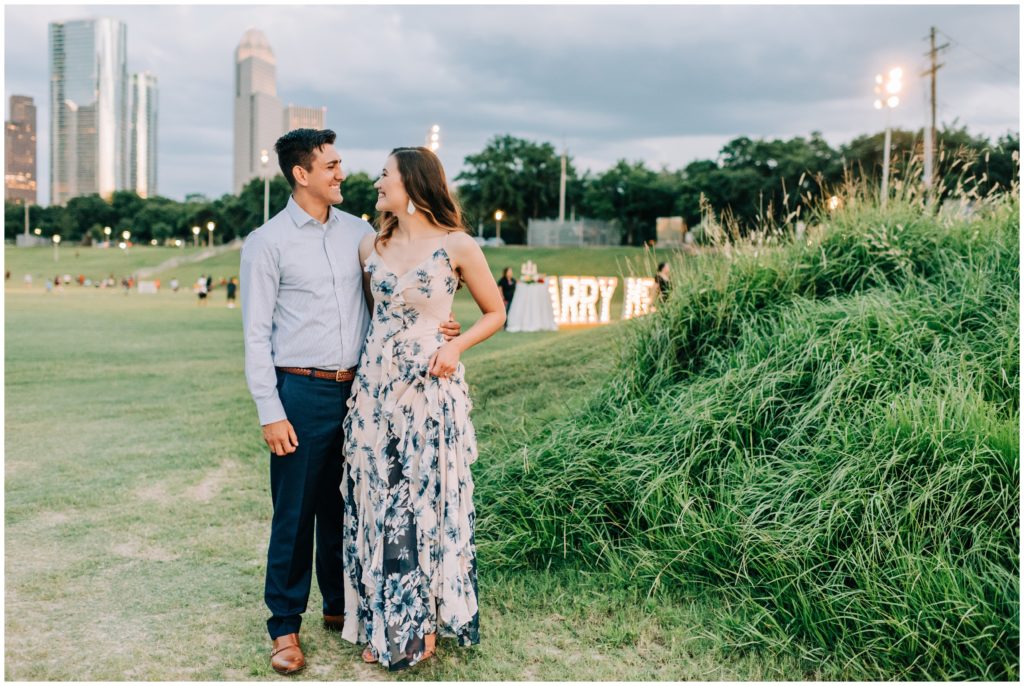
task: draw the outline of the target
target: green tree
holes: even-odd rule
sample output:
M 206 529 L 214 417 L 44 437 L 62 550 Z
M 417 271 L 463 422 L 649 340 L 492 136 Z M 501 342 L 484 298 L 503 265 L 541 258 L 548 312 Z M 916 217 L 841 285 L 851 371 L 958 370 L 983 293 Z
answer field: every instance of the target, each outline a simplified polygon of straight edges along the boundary
M 342 185 L 343 203 L 337 207 L 342 210 L 358 217 L 364 214 L 372 220 L 376 215 L 375 205 L 377 200 L 377 190 L 373 187 L 374 181 L 366 172 L 357 172 L 348 175 Z
M 527 222 L 532 218 L 549 218 L 557 215 L 561 169 L 560 157 L 551 143 L 537 143 L 507 135 L 494 137 L 480 153 L 467 156 L 464 162 L 466 169 L 455 178 L 459 183 L 458 195 L 471 226 L 492 226 L 494 211 L 501 209 L 505 214 L 502 224 L 502 238 L 511 243 L 525 242 Z M 575 169 L 569 160 L 566 172 L 569 178 L 575 178 Z
M 64 226 L 70 227 L 70 233 L 61 235 L 67 240 L 80 240 L 93 224 L 106 225 L 116 220 L 117 216 L 112 207 L 97 194 L 70 198 L 65 207 L 65 212 L 71 219 L 63 222 Z
M 659 172 L 649 169 L 641 162 L 629 163 L 625 160 L 619 160 L 616 165 L 594 178 L 585 188 L 583 203 L 586 216 L 614 222 L 624 228 L 623 243 L 629 245 L 640 245 L 656 237 L 656 218 L 671 215 L 682 186 L 682 176 L 678 173 L 664 169 Z
M 165 198 L 158 197 L 146 200 L 141 209 L 135 216 L 132 227 L 132 231 L 136 241 L 147 241 L 153 238 L 161 240 L 171 237 L 173 233 L 173 227 L 181 225 L 182 221 L 183 208 L 181 204 Z

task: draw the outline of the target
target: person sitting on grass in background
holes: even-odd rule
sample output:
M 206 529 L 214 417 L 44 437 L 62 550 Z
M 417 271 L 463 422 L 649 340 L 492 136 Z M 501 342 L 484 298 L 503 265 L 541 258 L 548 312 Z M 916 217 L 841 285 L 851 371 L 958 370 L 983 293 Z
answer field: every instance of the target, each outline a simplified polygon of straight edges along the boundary
M 663 301 L 667 298 L 668 294 L 671 289 L 670 270 L 670 265 L 666 262 L 662 262 L 658 264 L 658 269 L 655 277 L 659 293 L 658 296 L 659 300 Z

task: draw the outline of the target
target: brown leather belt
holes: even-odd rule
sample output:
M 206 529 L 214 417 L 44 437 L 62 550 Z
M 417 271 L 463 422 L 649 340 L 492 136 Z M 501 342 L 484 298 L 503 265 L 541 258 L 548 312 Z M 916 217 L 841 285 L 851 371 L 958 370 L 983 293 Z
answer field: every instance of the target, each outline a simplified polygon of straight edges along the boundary
M 334 371 L 332 370 L 323 370 L 308 368 L 280 367 L 275 368 L 282 372 L 301 376 L 312 377 L 340 382 L 351 382 L 354 378 L 356 368 L 346 369 Z

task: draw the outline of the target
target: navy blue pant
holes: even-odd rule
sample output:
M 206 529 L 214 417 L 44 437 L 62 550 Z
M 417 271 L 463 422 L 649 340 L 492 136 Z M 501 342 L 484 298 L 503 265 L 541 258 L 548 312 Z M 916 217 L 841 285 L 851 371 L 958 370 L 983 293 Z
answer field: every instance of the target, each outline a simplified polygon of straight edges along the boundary
M 323 598 L 323 613 L 342 616 L 344 610 L 343 567 L 343 504 L 340 488 L 343 472 L 343 423 L 351 384 L 277 372 L 277 387 L 286 414 L 296 433 L 299 445 L 295 452 L 284 456 L 270 455 L 270 481 L 274 510 L 269 546 L 264 600 L 272 614 L 267 624 L 271 639 L 299 631 L 302 613 L 306 610 L 311 584 L 315 535 L 316 543 L 316 575 Z

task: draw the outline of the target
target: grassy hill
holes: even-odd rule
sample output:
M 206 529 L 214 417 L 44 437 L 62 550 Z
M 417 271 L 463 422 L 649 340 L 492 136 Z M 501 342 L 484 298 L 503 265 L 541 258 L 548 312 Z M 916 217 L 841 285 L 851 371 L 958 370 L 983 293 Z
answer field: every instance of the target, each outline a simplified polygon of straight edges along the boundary
M 679 273 L 671 301 L 661 311 L 631 327 L 622 357 L 597 396 L 581 409 L 552 423 L 477 490 L 494 498 L 479 520 L 481 547 L 509 568 L 547 568 L 556 563 L 609 572 L 624 583 L 684 596 L 722 598 L 717 630 L 729 647 L 796 656 L 803 664 L 833 667 L 853 679 L 1016 679 L 1019 675 L 1019 201 L 1005 198 L 979 203 L 973 219 L 939 220 L 899 202 L 884 212 L 868 205 L 825 219 L 820 237 L 779 247 L 736 246 L 728 259 L 711 260 Z

